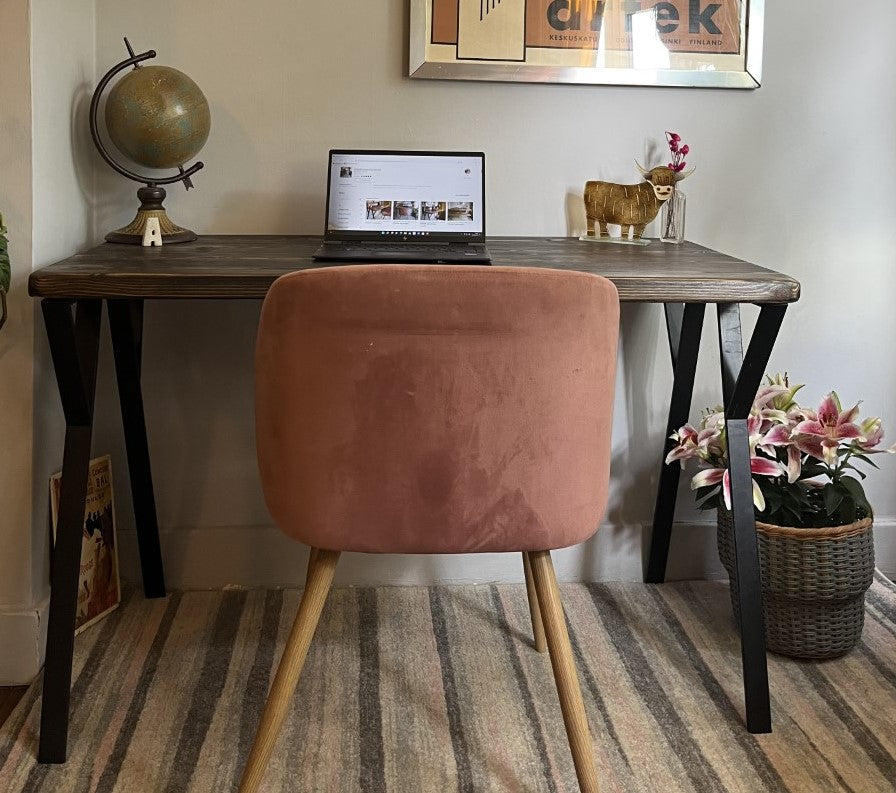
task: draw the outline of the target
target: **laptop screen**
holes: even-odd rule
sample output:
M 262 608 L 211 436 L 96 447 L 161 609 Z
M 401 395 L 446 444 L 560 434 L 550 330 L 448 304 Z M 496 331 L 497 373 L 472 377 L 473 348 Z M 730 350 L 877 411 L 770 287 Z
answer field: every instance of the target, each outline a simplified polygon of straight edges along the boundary
M 330 239 L 355 239 L 440 241 L 485 242 L 484 193 L 484 154 L 461 152 L 418 152 L 343 150 L 331 150 L 329 164 L 325 238 Z

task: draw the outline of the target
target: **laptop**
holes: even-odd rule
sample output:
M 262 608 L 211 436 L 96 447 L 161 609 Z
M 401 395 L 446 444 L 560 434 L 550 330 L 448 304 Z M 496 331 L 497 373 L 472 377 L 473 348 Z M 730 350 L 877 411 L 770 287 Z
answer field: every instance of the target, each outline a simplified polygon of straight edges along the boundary
M 329 151 L 329 161 L 324 242 L 314 254 L 315 260 L 350 261 L 487 263 L 491 258 L 485 246 L 485 183 L 484 152 L 422 152 L 338 149 Z

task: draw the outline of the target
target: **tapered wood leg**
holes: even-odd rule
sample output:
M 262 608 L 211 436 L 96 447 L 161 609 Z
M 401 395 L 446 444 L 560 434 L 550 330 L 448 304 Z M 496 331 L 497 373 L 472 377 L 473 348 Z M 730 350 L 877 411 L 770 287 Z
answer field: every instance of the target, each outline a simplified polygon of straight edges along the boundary
M 305 587 L 297 616 L 275 676 L 239 789 L 239 793 L 255 793 L 259 789 L 279 732 L 299 679 L 305 659 L 331 584 L 340 552 L 312 549 L 312 555 Z
M 592 741 L 565 620 L 563 608 L 549 550 L 528 553 L 538 598 L 565 725 L 581 793 L 599 793 L 598 781 Z
M 536 591 L 532 576 L 531 565 L 528 552 L 522 552 L 526 586 L 533 630 L 534 646 L 538 652 L 543 653 L 547 650 L 547 646 L 541 614 Z

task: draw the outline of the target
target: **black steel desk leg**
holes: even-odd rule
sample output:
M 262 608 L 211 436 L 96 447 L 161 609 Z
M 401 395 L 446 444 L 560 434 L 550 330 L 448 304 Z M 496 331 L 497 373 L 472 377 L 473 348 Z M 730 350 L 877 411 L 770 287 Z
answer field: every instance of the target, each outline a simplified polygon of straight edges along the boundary
M 754 397 L 758 389 L 786 309 L 786 305 L 766 305 L 762 307 L 746 354 L 741 362 L 740 321 L 738 308 L 730 304 L 719 304 L 719 330 L 723 389 L 725 393 L 726 423 L 734 532 L 735 561 L 738 580 L 741 643 L 747 729 L 752 733 L 771 733 L 771 719 L 760 572 L 752 497 L 752 482 L 747 421 Z
M 92 432 L 100 321 L 102 304 L 98 299 L 77 301 L 74 319 L 70 301 L 44 299 L 41 304 L 66 423 L 66 431 L 56 537 L 51 566 L 51 586 L 46 659 L 44 671 L 40 737 L 38 761 L 42 763 L 62 763 L 66 761 L 72 662 L 80 559 Z
M 148 447 L 141 384 L 141 369 L 143 306 L 143 300 L 117 300 L 109 299 L 107 303 L 127 455 L 145 597 L 164 597 L 166 592 Z
M 653 520 L 650 548 L 644 580 L 648 583 L 660 583 L 664 582 L 680 473 L 680 465 L 665 465 L 665 457 L 675 444 L 668 437 L 682 425 L 688 421 L 705 309 L 704 304 L 665 304 L 665 310 L 674 377 Z

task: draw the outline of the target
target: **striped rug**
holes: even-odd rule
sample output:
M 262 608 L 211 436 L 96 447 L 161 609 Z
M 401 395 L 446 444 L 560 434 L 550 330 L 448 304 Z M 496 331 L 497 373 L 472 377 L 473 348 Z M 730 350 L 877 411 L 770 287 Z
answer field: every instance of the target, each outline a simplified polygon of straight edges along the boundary
M 739 644 L 733 627 L 726 584 L 711 582 L 669 584 L 657 587 L 626 583 L 562 586 L 605 793 L 759 791 L 891 793 L 896 781 L 896 589 L 879 576 L 870 591 L 862 645 L 842 660 L 805 664 L 772 655 L 769 662 L 775 733 L 752 737 L 743 727 Z M 318 793 L 485 793 L 573 793 L 577 790 L 548 659 L 532 649 L 525 588 L 520 585 L 469 587 L 335 589 L 330 596 L 289 717 L 270 767 L 264 790 Z M 178 593 L 154 602 L 132 594 L 121 608 L 76 639 L 69 762 L 62 767 L 35 764 L 41 686 L 34 684 L 0 732 L 0 789 L 4 791 L 163 793 L 235 791 L 274 668 L 297 607 L 299 590 Z

